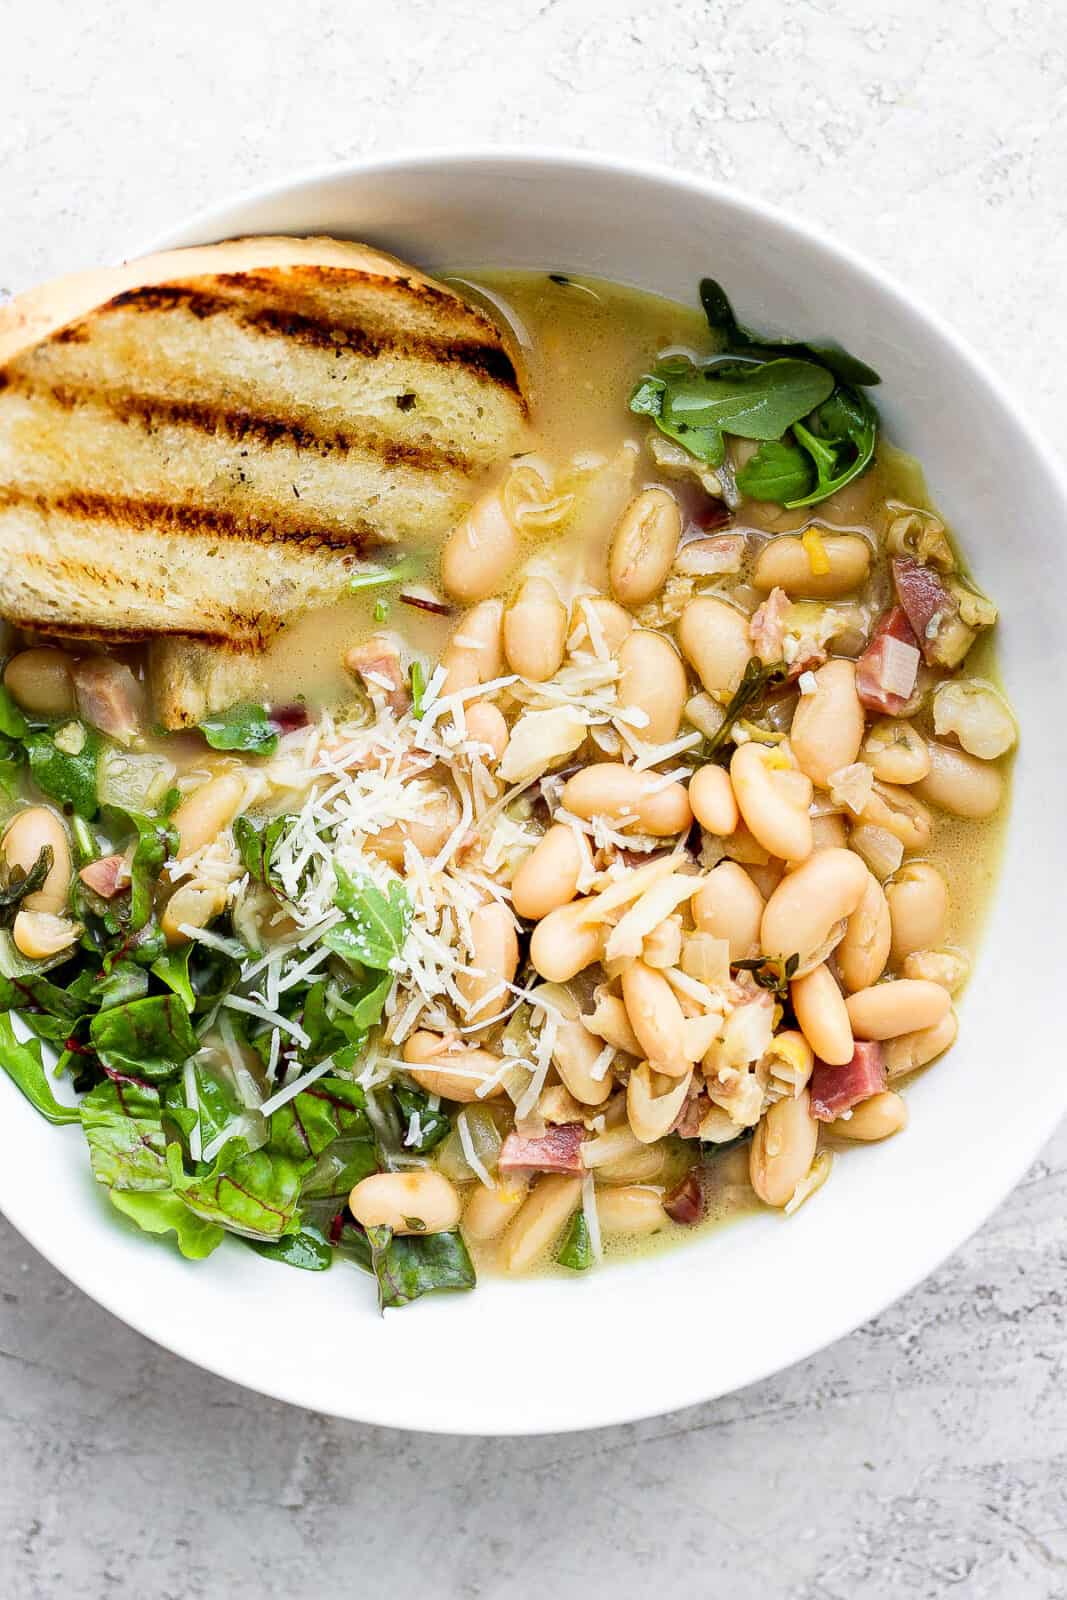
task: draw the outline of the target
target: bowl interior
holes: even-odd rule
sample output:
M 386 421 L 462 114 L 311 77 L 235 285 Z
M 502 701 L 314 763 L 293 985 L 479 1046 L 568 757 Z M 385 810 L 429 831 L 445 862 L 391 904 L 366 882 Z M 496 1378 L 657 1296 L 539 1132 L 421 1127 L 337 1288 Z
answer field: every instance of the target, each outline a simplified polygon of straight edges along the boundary
M 869 1317 L 927 1273 L 982 1220 L 1024 1170 L 1067 1106 L 1067 1081 L 1047 1055 L 1046 1006 L 1032 1005 L 1036 965 L 1053 973 L 1067 964 L 1067 925 L 1049 909 L 1050 891 L 1067 867 L 1063 830 L 1054 827 L 1058 774 L 1067 769 L 1060 598 L 1067 588 L 1064 491 L 1054 466 L 983 366 L 935 321 L 864 264 L 775 213 L 692 180 L 583 158 L 495 154 L 401 158 L 302 181 L 211 212 L 155 244 L 176 245 L 254 232 L 323 232 L 366 239 L 432 270 L 486 265 L 588 271 L 693 303 L 699 277 L 710 272 L 732 288 L 751 322 L 835 337 L 882 372 L 878 401 L 894 440 L 923 459 L 932 493 L 957 530 L 978 582 L 1001 606 L 1000 662 L 1023 732 L 1007 848 L 977 970 L 963 1002 L 960 1041 L 949 1057 L 910 1091 L 911 1123 L 906 1136 L 839 1163 L 824 1193 L 787 1223 L 770 1214 L 742 1222 L 677 1251 L 571 1281 L 491 1282 L 463 1299 L 438 1298 L 379 1321 L 368 1281 L 344 1266 L 322 1275 L 290 1274 L 234 1244 L 195 1265 L 126 1228 L 94 1190 L 80 1134 L 48 1127 L 1 1077 L 0 1094 L 9 1136 L 0 1178 L 0 1203 L 15 1225 L 66 1274 L 115 1313 L 171 1349 L 229 1378 L 287 1400 L 348 1417 L 421 1429 L 491 1433 L 563 1430 L 627 1420 L 722 1394 L 800 1358 Z

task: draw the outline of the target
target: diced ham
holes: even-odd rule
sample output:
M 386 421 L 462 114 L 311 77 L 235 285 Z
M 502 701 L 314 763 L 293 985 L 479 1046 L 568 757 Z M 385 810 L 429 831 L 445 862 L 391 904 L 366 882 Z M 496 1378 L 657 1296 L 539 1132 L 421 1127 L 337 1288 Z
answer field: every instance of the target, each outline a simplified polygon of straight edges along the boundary
M 900 715 L 909 706 L 914 692 L 920 659 L 916 638 L 907 614 L 900 605 L 889 610 L 879 619 L 868 646 L 856 663 L 856 684 L 858 696 L 865 707 L 889 715 Z
M 376 635 L 349 649 L 344 656 L 345 667 L 350 673 L 361 678 L 375 704 L 383 701 L 398 715 L 407 710 L 410 703 L 410 696 L 406 685 L 399 648 L 391 639 L 383 635 Z
M 578 1175 L 584 1172 L 580 1149 L 586 1132 L 581 1123 L 568 1123 L 547 1128 L 544 1134 L 534 1137 L 527 1137 L 514 1130 L 508 1134 L 500 1150 L 498 1166 L 502 1175 L 535 1172 Z
M 94 861 L 79 870 L 79 877 L 86 886 L 101 898 L 109 900 L 126 888 L 130 882 L 129 862 L 124 854 L 113 854 Z
M 110 657 L 92 655 L 74 663 L 73 674 L 78 710 L 84 720 L 121 743 L 128 744 L 142 730 L 144 714 L 144 691 L 128 666 Z
M 705 1207 L 705 1197 L 699 1169 L 693 1167 L 680 1182 L 664 1197 L 663 1206 L 668 1215 L 676 1222 L 683 1225 L 694 1225 L 703 1219 Z
M 772 589 L 766 601 L 761 604 L 750 620 L 749 632 L 756 654 L 765 665 L 772 665 L 784 659 L 785 619 L 792 605 L 788 596 L 780 587 Z
M 976 630 L 961 618 L 959 600 L 934 569 L 908 557 L 895 557 L 892 564 L 893 578 L 899 600 L 909 619 L 924 659 L 930 665 L 954 667 L 962 661 L 976 636 Z
M 851 1062 L 837 1067 L 817 1059 L 810 1081 L 811 1111 L 816 1120 L 829 1122 L 886 1087 L 887 1078 L 882 1045 L 876 1041 L 856 1041 Z

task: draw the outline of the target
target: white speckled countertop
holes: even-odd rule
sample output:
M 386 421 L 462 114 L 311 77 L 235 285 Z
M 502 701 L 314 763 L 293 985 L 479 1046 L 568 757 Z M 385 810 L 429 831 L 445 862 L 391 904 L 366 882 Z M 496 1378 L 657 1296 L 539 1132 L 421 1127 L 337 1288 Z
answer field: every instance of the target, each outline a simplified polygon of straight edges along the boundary
M 968 1246 L 920 1289 L 852 1337 L 782 1376 L 723 1401 L 640 1425 L 562 1438 L 494 1442 L 424 1437 L 343 1424 L 253 1397 L 158 1350 L 82 1297 L 0 1222 L 0 1594 L 7 1600 L 253 1600 L 351 1594 L 450 1597 L 722 1595 L 734 1600 L 1067 1597 L 1067 1337 L 1063 1328 L 1067 1133 L 1058 1134 L 1022 1187 Z M 14 290 L 52 272 L 109 258 L 189 211 L 247 185 L 368 150 L 451 144 L 548 142 L 664 159 L 750 189 L 834 230 L 913 287 L 980 345 L 1054 436 L 1067 395 L 1064 238 L 1067 234 L 1067 8 L 1058 0 L 534 0 L 281 0 L 193 0 L 168 8 L 126 0 L 0 0 L 0 287 Z

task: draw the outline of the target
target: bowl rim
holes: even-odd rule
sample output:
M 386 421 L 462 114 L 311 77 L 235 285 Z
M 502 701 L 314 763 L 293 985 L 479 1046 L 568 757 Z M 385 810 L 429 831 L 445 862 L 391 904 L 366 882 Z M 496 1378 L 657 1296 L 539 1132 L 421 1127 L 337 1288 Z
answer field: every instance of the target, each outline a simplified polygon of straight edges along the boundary
M 284 177 L 244 188 L 140 242 L 127 259 L 193 242 L 234 236 L 225 221 L 238 209 L 278 200 L 325 183 L 405 172 L 474 169 L 487 163 L 506 163 L 522 169 L 548 165 L 563 169 L 577 181 L 608 174 L 673 188 L 681 196 L 718 204 L 796 236 L 851 270 L 948 346 L 984 389 L 991 389 L 1022 435 L 1067 516 L 1067 471 L 1044 434 L 991 363 L 924 300 L 851 245 L 839 242 L 825 229 L 744 190 L 658 162 L 640 161 L 607 153 L 539 145 L 489 145 L 389 151 L 292 171 Z M 832 1318 L 832 1329 L 816 1328 L 783 1360 L 771 1356 L 753 1359 L 741 1378 L 719 1387 L 694 1364 L 692 1378 L 674 1372 L 665 1398 L 635 1404 L 620 1393 L 613 1403 L 597 1402 L 573 1422 L 542 1428 L 509 1416 L 491 1429 L 465 1426 L 462 1416 L 427 1420 L 407 1413 L 398 1398 L 367 1393 L 356 1407 L 305 1400 L 297 1384 L 250 1379 L 235 1362 L 199 1349 L 196 1338 L 178 1336 L 159 1325 L 149 1304 L 132 1311 L 125 1296 L 94 1279 L 92 1263 L 66 1259 L 61 1241 L 39 1226 L 31 1205 L 22 1216 L 4 1211 L 13 1227 L 53 1266 L 104 1309 L 164 1349 L 221 1378 L 287 1403 L 350 1420 L 433 1433 L 485 1436 L 523 1436 L 606 1427 L 657 1416 L 735 1392 L 788 1369 L 849 1334 L 909 1293 L 978 1231 L 1018 1183 L 1056 1129 L 1035 1124 L 1032 1138 L 1017 1140 L 1014 1157 L 947 1239 L 935 1237 L 845 1315 Z M 1067 1078 L 1063 1080 L 1059 1116 L 1067 1112 Z

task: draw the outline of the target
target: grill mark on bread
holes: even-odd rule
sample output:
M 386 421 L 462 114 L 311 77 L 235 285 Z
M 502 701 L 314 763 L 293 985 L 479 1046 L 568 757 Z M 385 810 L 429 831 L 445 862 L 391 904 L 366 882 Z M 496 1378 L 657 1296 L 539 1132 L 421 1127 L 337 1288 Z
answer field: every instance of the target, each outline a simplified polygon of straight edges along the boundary
M 426 442 L 384 437 L 369 430 L 361 434 L 351 430 L 323 431 L 291 417 L 268 415 L 242 408 L 228 408 L 219 403 L 110 392 L 102 389 L 81 390 L 68 384 L 38 384 L 31 375 L 13 370 L 0 371 L 0 393 L 7 389 L 29 398 L 46 396 L 67 412 L 84 405 L 102 409 L 124 423 L 141 425 L 150 434 L 157 426 L 187 426 L 207 436 L 224 436 L 236 443 L 269 446 L 282 443 L 323 456 L 357 453 L 374 457 L 389 467 L 401 466 L 432 474 L 445 469 L 469 474 L 473 463 L 460 453 Z
M 291 309 L 274 306 L 248 306 L 226 296 L 184 283 L 146 285 L 120 293 L 95 313 L 96 317 L 120 309 L 146 314 L 182 309 L 200 320 L 224 315 L 259 334 L 287 339 L 317 348 L 351 352 L 367 360 L 385 354 L 430 361 L 441 367 L 458 366 L 473 375 L 510 391 L 526 407 L 512 359 L 503 348 L 468 338 L 440 338 L 422 334 L 378 331 L 356 326 L 347 326 Z
M 272 508 L 272 519 L 204 505 L 75 490 L 56 495 L 8 485 L 0 486 L 0 508 L 31 506 L 46 516 L 55 514 L 79 521 L 109 522 L 122 531 L 160 535 L 192 535 L 258 543 L 282 543 L 311 551 L 327 548 L 356 556 L 377 539 L 373 526 L 358 517 L 346 530 L 321 525 L 310 526 Z
M 278 629 L 272 618 L 267 624 L 242 616 L 232 624 L 230 632 L 209 630 L 193 631 L 188 624 L 137 629 L 121 625 L 110 628 L 97 624 L 66 624 L 51 617 L 19 609 L 5 612 L 6 620 L 23 632 L 37 634 L 53 639 L 110 644 L 135 644 L 161 637 L 191 639 L 239 653 L 254 653 L 269 641 Z M 232 627 L 239 627 L 242 633 L 235 639 Z

